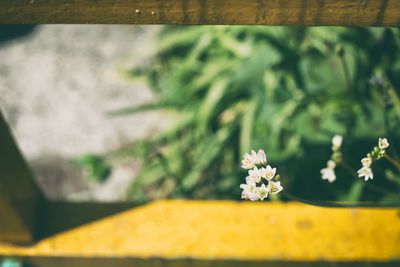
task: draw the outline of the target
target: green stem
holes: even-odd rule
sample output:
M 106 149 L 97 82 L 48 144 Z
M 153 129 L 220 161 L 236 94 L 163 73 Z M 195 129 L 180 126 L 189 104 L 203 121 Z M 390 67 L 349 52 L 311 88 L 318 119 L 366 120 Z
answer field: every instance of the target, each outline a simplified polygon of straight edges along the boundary
M 347 144 L 351 143 L 353 133 L 354 119 L 353 105 L 354 101 L 354 93 L 352 89 L 352 82 L 351 80 L 349 68 L 347 63 L 345 59 L 344 58 L 344 54 L 339 54 L 340 61 L 343 69 L 345 80 L 348 99 L 347 112 L 346 133 Z M 347 155 L 348 149 L 348 145 L 346 145 L 344 153 Z
M 375 192 L 387 195 L 396 195 L 397 197 L 397 194 L 390 192 L 384 189 L 373 185 L 368 183 L 364 183 L 364 185 L 373 191 L 375 191 Z M 339 164 L 345 168 L 350 174 L 358 180 L 360 179 L 357 174 L 349 165 L 344 162 L 342 162 Z
M 390 105 L 387 99 L 385 98 L 391 98 L 389 91 L 392 88 L 385 86 L 381 89 L 383 96 L 383 101 L 384 109 L 383 107 L 384 125 L 385 133 L 386 135 L 389 139 L 394 141 L 394 140 L 391 129 L 390 130 L 389 111 L 389 105 Z M 396 149 L 394 148 L 397 146 L 392 146 L 391 149 L 395 158 L 398 159 L 398 154 Z
M 288 199 L 292 201 L 296 201 L 311 205 L 314 205 L 324 207 L 394 207 L 398 207 L 398 203 L 390 203 L 362 202 L 351 202 L 329 201 L 308 200 L 298 197 L 297 197 L 289 193 L 283 191 L 280 194 Z
M 398 170 L 400 173 L 400 164 L 385 153 L 384 156 L 387 160 L 393 164 Z

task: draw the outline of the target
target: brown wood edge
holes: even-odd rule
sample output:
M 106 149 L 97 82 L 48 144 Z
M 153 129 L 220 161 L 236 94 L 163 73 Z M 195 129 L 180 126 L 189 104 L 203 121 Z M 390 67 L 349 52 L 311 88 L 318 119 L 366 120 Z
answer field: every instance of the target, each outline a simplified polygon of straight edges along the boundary
M 0 0 L 0 23 L 10 24 L 14 23 L 33 24 L 56 23 L 86 23 L 127 24 L 177 24 L 200 25 L 293 25 L 316 26 L 374 26 L 397 27 L 400 21 L 400 0 L 363 0 L 359 1 L 341 0 L 222 0 L 215 1 L 211 0 L 121 0 L 117 1 L 111 0 L 77 0 L 73 1 L 65 0 Z

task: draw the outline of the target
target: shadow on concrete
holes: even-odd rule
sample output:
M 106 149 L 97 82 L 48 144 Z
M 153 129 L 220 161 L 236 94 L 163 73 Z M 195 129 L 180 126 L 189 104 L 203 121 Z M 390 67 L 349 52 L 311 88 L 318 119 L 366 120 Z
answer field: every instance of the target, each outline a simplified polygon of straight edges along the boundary
M 4 44 L 3 43 L 11 41 L 15 39 L 25 37 L 33 33 L 37 25 L 23 24 L 0 24 L 0 45 Z

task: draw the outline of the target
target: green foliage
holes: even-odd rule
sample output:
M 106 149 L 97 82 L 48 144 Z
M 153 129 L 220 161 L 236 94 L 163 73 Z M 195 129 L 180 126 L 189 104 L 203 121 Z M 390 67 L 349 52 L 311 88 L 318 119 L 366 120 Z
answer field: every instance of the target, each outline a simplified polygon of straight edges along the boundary
M 109 175 L 111 171 L 111 169 L 107 164 L 102 157 L 92 154 L 88 154 L 74 160 L 75 164 L 82 169 L 87 177 L 92 180 L 97 182 L 101 182 L 105 180 Z
M 390 29 L 302 27 L 214 26 L 188 27 L 166 27 L 160 35 L 159 47 L 144 59 L 146 63 L 129 70 L 128 77 L 145 77 L 151 87 L 159 96 L 159 101 L 139 107 L 131 107 L 112 112 L 118 115 L 161 108 L 174 111 L 176 124 L 166 131 L 150 139 L 133 144 L 131 155 L 142 157 L 145 166 L 130 188 L 129 193 L 136 200 L 145 200 L 158 197 L 213 198 L 227 198 L 238 199 L 240 195 L 239 185 L 246 174 L 239 169 L 241 155 L 253 148 L 264 148 L 269 161 L 278 164 L 286 188 L 296 188 L 298 193 L 322 199 L 347 199 L 360 200 L 364 189 L 357 183 L 353 185 L 354 178 L 347 177 L 332 190 L 328 190 L 328 185 L 321 181 L 319 170 L 324 167 L 329 156 L 331 138 L 335 134 L 343 134 L 346 140 L 359 140 L 350 148 L 350 142 L 345 141 L 345 153 L 356 169 L 363 154 L 368 152 L 368 145 L 389 132 L 384 125 L 384 115 L 388 115 L 391 121 L 390 137 L 398 137 L 400 133 L 400 102 L 399 98 L 400 78 L 400 37 L 397 29 Z M 380 89 L 367 83 L 371 76 L 380 73 L 385 74 L 391 86 L 388 94 L 392 100 L 389 106 L 384 106 Z M 310 188 L 310 184 L 319 187 L 318 192 Z M 355 153 L 349 154 L 351 148 Z

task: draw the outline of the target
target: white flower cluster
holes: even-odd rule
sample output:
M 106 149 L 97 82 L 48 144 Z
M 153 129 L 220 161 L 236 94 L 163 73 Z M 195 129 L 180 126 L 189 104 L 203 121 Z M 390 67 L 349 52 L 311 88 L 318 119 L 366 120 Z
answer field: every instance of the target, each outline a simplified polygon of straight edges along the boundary
M 276 181 L 279 177 L 279 175 L 275 176 L 276 172 L 276 168 L 273 168 L 269 165 L 267 165 L 267 160 L 265 152 L 261 148 L 257 153 L 253 150 L 251 150 L 251 155 L 245 152 L 242 162 L 242 168 L 249 170 L 246 179 L 246 184 L 241 184 L 240 186 L 243 190 L 241 195 L 242 199 L 248 199 L 252 201 L 263 200 L 267 197 L 269 193 L 274 194 L 278 193 L 284 189 L 280 184 L 280 181 Z M 257 187 L 257 183 L 261 183 L 261 186 Z M 267 186 L 263 183 L 268 181 Z
M 335 181 L 336 180 L 336 176 L 334 170 L 335 166 L 336 168 L 336 163 L 332 160 L 328 160 L 327 164 L 327 168 L 321 169 L 321 171 L 322 179 L 326 179 L 331 183 Z
M 368 156 L 366 157 L 361 160 L 362 166 L 362 168 L 358 170 L 358 176 L 360 177 L 364 177 L 365 181 L 368 181 L 368 179 L 373 179 L 373 173 L 371 167 L 371 165 L 374 161 L 378 160 L 384 156 L 386 148 L 390 146 L 386 138 L 379 138 L 378 143 L 378 147 L 375 146 L 373 151 L 372 151 L 366 155 Z
M 335 135 L 332 139 L 332 152 L 333 152 L 330 160 L 328 160 L 327 164 L 327 168 L 323 168 L 320 172 L 321 172 L 322 178 L 327 180 L 331 183 L 335 181 L 336 180 L 336 176 L 334 170 L 336 166 L 336 162 L 340 162 L 341 160 L 341 154 L 340 149 L 342 144 L 343 138 L 343 137 L 339 135 Z

